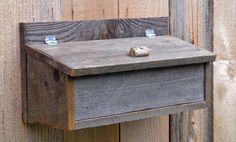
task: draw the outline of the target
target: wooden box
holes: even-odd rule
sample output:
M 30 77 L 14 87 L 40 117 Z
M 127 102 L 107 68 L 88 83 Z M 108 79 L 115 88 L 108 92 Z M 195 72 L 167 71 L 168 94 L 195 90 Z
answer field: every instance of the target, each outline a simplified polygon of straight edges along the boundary
M 135 19 L 115 20 L 68 22 L 38 23 L 21 24 L 22 42 L 22 59 L 24 108 L 24 121 L 27 123 L 34 123 L 45 124 L 56 128 L 72 130 L 105 125 L 136 120 L 147 118 L 189 110 L 203 108 L 208 106 L 210 102 L 211 89 L 211 80 L 208 80 L 209 65 L 215 60 L 215 56 L 210 52 L 200 48 L 197 48 L 186 42 L 176 38 L 168 36 L 168 18 L 150 18 L 148 19 Z M 131 47 L 145 45 L 151 49 L 150 56 L 136 58 L 128 56 L 128 52 Z M 55 35 L 59 41 L 58 45 L 52 46 L 43 43 L 44 37 L 51 34 Z M 155 29 L 158 34 L 157 38 L 150 38 L 144 37 L 146 27 Z M 112 28 L 111 25 L 117 25 Z M 121 23 L 123 27 L 119 26 Z

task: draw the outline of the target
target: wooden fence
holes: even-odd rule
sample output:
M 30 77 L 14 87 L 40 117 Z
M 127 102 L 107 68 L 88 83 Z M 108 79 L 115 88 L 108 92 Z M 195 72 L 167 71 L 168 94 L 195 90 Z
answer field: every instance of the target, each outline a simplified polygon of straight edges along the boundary
M 31 125 L 33 126 L 27 126 L 22 123 L 22 107 L 21 88 L 20 59 L 19 22 L 52 21 L 67 20 L 96 19 L 127 18 L 144 17 L 155 17 L 170 16 L 170 33 L 178 37 L 186 40 L 206 49 L 212 50 L 213 45 L 212 40 L 212 20 L 213 0 L 114 0 L 1 0 L 0 3 L 0 121 L 0 142 L 99 142 L 167 142 L 170 140 L 173 142 L 187 142 L 191 141 L 198 142 L 206 142 L 211 141 L 211 135 L 212 125 L 210 120 L 212 117 L 208 110 L 200 110 L 173 115 L 170 118 L 170 124 L 173 124 L 169 128 L 169 116 L 165 116 L 144 120 L 113 125 L 70 132 L 66 132 L 41 126 Z M 215 22 L 218 29 L 216 29 L 215 50 L 218 54 L 224 52 L 218 62 L 219 67 L 226 66 L 220 61 L 227 59 L 226 71 L 228 69 L 230 80 L 227 75 L 217 72 L 217 77 L 226 75 L 227 83 L 226 85 L 225 80 L 215 81 L 217 86 L 215 90 L 216 94 L 216 116 L 214 125 L 217 129 L 215 135 L 216 141 L 234 142 L 236 129 L 231 124 L 236 121 L 235 113 L 226 111 L 223 108 L 234 107 L 236 103 L 230 101 L 229 106 L 226 104 L 231 97 L 223 96 L 227 94 L 232 95 L 234 91 L 227 91 L 233 88 L 236 71 L 234 70 L 235 64 L 234 56 L 235 50 L 231 47 L 235 46 L 235 17 L 235 12 L 230 12 L 230 9 L 235 9 L 236 5 L 234 0 L 215 0 L 216 5 L 217 15 Z M 226 29 L 219 29 L 225 24 Z M 224 7 L 228 7 L 228 9 L 224 11 Z M 223 34 L 227 36 L 220 37 Z M 223 134 L 226 136 L 218 136 Z M 219 45 L 223 42 L 222 46 Z

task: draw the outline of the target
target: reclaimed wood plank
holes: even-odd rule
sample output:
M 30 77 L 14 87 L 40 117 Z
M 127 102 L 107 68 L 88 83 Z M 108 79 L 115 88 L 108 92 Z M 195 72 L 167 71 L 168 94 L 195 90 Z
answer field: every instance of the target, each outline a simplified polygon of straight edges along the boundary
M 213 45 L 213 0 L 207 0 L 203 2 L 201 1 L 182 0 L 178 1 L 171 0 L 170 3 L 170 34 L 172 35 L 188 41 L 208 50 L 212 51 Z M 182 142 L 184 138 L 187 141 L 193 141 L 200 142 L 204 141 L 209 142 L 213 141 L 212 135 L 213 131 L 212 124 L 212 107 L 208 110 L 204 110 L 205 115 L 201 115 L 203 114 L 202 110 L 198 110 L 193 112 L 186 112 L 191 115 L 188 115 L 183 113 L 176 115 L 171 115 L 171 120 L 182 119 L 181 121 L 170 121 L 170 125 L 182 127 L 171 133 L 171 141 L 176 142 L 180 141 Z M 185 135 L 183 131 L 179 131 L 184 127 L 189 131 L 193 131 L 191 135 Z M 178 135 L 182 137 L 182 139 L 176 138 L 176 133 L 181 133 Z M 194 123 L 183 122 L 186 120 L 190 120 Z M 184 124 L 191 124 L 189 126 Z M 191 118 L 185 118 L 189 116 Z M 182 124 L 176 124 L 181 122 Z
M 180 112 L 193 110 L 197 108 L 202 109 L 200 108 L 205 108 L 210 104 L 208 104 L 205 102 L 196 102 L 198 103 L 184 104 L 183 104 L 175 106 L 166 107 L 157 109 L 153 109 L 135 112 L 126 113 L 112 116 L 103 117 L 92 119 L 77 121 L 76 122 L 76 127 L 77 129 L 81 129 L 91 127 L 96 127 L 102 125 L 107 125 L 119 123 L 124 122 L 134 121 L 138 119 L 146 119 L 160 116 L 172 114 Z
M 136 18 L 154 17 L 167 17 L 169 16 L 169 12 L 168 8 L 169 8 L 168 0 L 145 0 L 147 1 L 141 0 L 119 0 L 119 18 L 131 18 L 129 17 Z
M 188 66 L 183 66 L 166 68 L 150 69 L 141 71 L 137 71 L 118 73 L 107 74 L 101 75 L 80 77 L 74 81 L 74 88 L 75 110 L 75 119 L 79 121 L 80 120 L 90 119 L 94 118 L 103 117 L 131 112 L 135 112 L 143 110 L 150 109 L 161 108 L 167 106 L 172 106 L 182 104 L 186 104 L 194 102 L 201 102 L 205 100 L 204 93 L 204 65 L 190 65 Z
M 167 67 L 169 66 L 180 65 L 202 63 L 212 61 L 215 59 L 215 55 L 214 55 L 206 50 L 196 48 L 190 44 L 176 38 L 165 36 L 161 36 L 153 39 L 143 37 L 137 38 L 132 38 L 109 40 L 104 40 L 81 42 L 72 42 L 60 44 L 56 46 L 49 46 L 44 44 L 36 45 L 31 45 L 26 49 L 27 53 L 57 69 L 71 76 L 81 76 L 95 74 L 110 73 L 114 72 L 134 70 L 161 67 Z M 127 55 L 131 47 L 136 45 L 143 45 L 148 46 L 151 50 L 150 56 L 142 58 L 133 58 Z
M 67 82 L 71 82 L 66 75 L 31 57 L 27 54 L 27 112 L 27 122 L 30 123 L 41 124 L 41 123 L 58 128 L 63 129 L 68 129 L 69 115 L 71 114 L 67 111 L 74 111 L 72 110 L 68 110 L 68 96 L 72 96 L 67 92 L 70 91 L 72 86 L 67 85 L 73 85 Z M 75 112 L 70 112 L 73 113 Z M 73 119 L 74 122 L 74 118 Z
M 0 142 L 5 142 L 62 142 L 63 138 L 63 132 L 59 130 L 43 126 L 33 125 L 27 125 L 23 124 L 22 117 L 22 112 L 24 100 L 21 94 L 25 95 L 24 90 L 24 84 L 21 84 L 21 73 L 23 77 L 24 76 L 20 69 L 21 63 L 20 41 L 19 22 L 49 21 L 58 20 L 60 19 L 60 7 L 59 5 L 60 1 L 56 0 L 16 0 L 12 1 L 6 0 L 1 0 L 0 3 L 0 56 L 0 106 L 1 109 L 0 114 L 1 123 L 0 124 Z
M 27 55 L 23 47 L 25 46 L 25 44 L 23 40 L 22 42 L 20 42 L 20 52 L 21 56 L 20 54 L 21 71 L 21 84 L 22 100 L 22 108 L 23 112 L 22 115 L 22 119 L 24 123 L 27 123 Z M 24 30 L 23 28 L 22 28 L 20 28 L 20 39 L 21 41 L 23 36 Z
M 141 142 L 145 141 L 152 142 L 168 142 L 169 134 L 169 121 L 168 117 L 164 116 L 159 116 L 161 117 L 156 117 L 148 119 L 123 123 L 121 123 L 121 127 L 120 134 L 121 142 Z
M 190 110 L 205 107 L 209 104 L 205 101 L 204 90 L 204 74 L 205 70 L 204 65 L 191 65 L 138 71 L 108 74 L 93 76 L 86 76 L 73 79 L 73 86 L 70 78 L 49 66 L 28 56 L 27 70 L 28 76 L 27 82 L 28 82 L 27 96 L 28 104 L 27 117 L 28 123 L 33 123 L 44 124 L 62 129 L 67 129 L 71 130 L 94 127 L 111 124 L 149 118 L 163 114 L 174 113 L 185 110 Z M 36 65 L 36 69 L 31 67 Z M 89 90 L 86 88 L 92 88 Z
M 191 131 L 190 125 L 191 127 L 191 122 L 190 115 L 191 117 L 191 112 L 187 111 L 185 112 L 178 113 L 176 114 L 172 114 L 170 117 L 170 141 L 173 142 L 189 142 L 189 140 L 192 136 L 193 131 Z
M 157 35 L 168 35 L 168 17 L 158 17 L 156 18 L 151 18 L 129 19 L 123 19 L 105 20 L 101 20 L 71 21 L 63 22 L 41 23 L 25 23 L 20 25 L 24 27 L 24 40 L 26 44 L 33 44 L 44 43 L 44 40 L 47 35 L 55 35 L 59 42 L 80 41 L 90 40 L 109 39 L 119 38 L 136 37 L 141 37 L 145 36 L 145 30 L 149 28 L 154 29 Z

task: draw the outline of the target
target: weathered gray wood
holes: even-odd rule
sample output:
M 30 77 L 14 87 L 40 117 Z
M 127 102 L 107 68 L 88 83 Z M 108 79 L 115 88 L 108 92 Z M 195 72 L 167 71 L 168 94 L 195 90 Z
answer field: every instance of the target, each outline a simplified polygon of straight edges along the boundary
M 58 128 L 72 130 L 100 126 L 117 123 L 143 119 L 161 115 L 180 112 L 181 111 L 207 107 L 208 106 L 204 96 L 204 65 L 192 65 L 175 67 L 151 69 L 147 70 L 108 74 L 79 77 L 72 81 L 66 77 L 66 75 L 59 73 L 59 76 L 56 70 L 51 67 L 33 59 L 32 57 L 28 56 L 28 77 L 27 104 L 28 108 L 27 117 L 28 123 L 33 123 L 44 124 Z M 86 104 L 91 104 L 93 107 L 87 107 Z M 87 112 L 92 114 L 88 118 Z M 143 89 L 137 88 L 143 85 Z M 122 105 L 126 103 L 129 105 Z M 101 113 L 98 115 L 95 113 Z
M 170 120 L 168 120 L 172 122 L 171 124 L 170 131 L 171 135 L 170 140 L 172 142 L 189 142 L 190 137 L 192 136 L 192 132 L 190 128 L 192 122 L 191 121 L 191 117 L 190 117 L 192 112 L 190 111 L 186 111 L 184 112 L 183 112 L 171 115 Z
M 205 85 L 207 86 L 211 84 L 211 90 L 208 91 L 210 98 L 210 108 L 209 106 L 206 110 L 205 108 L 205 118 L 206 122 L 204 124 L 204 128 L 206 131 L 204 132 L 205 136 L 204 142 L 214 142 L 214 107 L 213 103 L 214 99 L 213 88 L 214 88 L 213 79 L 213 64 L 208 64 L 206 67 L 207 71 L 205 75 L 209 77 L 206 79 L 211 80 Z M 205 20 L 204 39 L 204 48 L 208 50 L 213 52 L 214 42 L 213 44 L 214 38 L 213 30 L 214 28 L 214 24 L 213 20 L 214 14 L 214 0 L 206 0 L 205 4 L 204 7 L 205 5 L 206 14 L 204 20 Z
M 170 28 L 169 33 L 169 34 L 175 37 L 177 37 L 181 39 L 184 39 L 184 25 L 185 27 L 184 22 L 185 22 L 184 11 L 185 4 L 184 0 L 170 0 L 169 3 L 169 8 L 170 6 L 169 13 L 170 16 L 169 21 L 170 19 L 169 27 L 170 25 L 169 30 Z
M 81 76 L 93 74 L 109 73 L 114 72 L 134 70 L 153 68 L 160 67 L 164 67 L 176 65 L 182 65 L 189 64 L 202 63 L 212 61 L 215 59 L 215 55 L 203 49 L 196 48 L 192 45 L 179 39 L 167 36 L 159 36 L 153 39 L 142 37 L 131 38 L 108 40 L 97 40 L 93 41 L 73 42 L 63 43 L 56 46 L 50 46 L 45 44 L 35 45 L 31 45 L 26 49 L 27 53 L 42 61 L 47 63 L 53 67 L 71 76 Z M 129 49 L 135 45 L 145 45 L 151 49 L 150 56 L 141 58 L 133 58 L 128 55 Z
M 151 19 L 110 20 L 104 22 L 112 22 L 116 26 L 106 27 L 110 33 L 101 34 L 102 24 L 95 24 L 103 21 L 67 22 L 23 24 L 22 43 L 27 43 L 27 46 L 23 46 L 23 51 L 28 54 L 30 61 L 27 61 L 27 93 L 26 97 L 27 115 L 27 122 L 44 124 L 58 128 L 69 129 L 71 130 L 105 125 L 153 117 L 163 114 L 176 113 L 181 111 L 202 108 L 208 106 L 204 96 L 204 71 L 203 64 L 207 63 L 215 59 L 215 55 L 205 50 L 197 48 L 190 44 L 181 40 L 167 36 L 162 36 L 152 39 L 141 37 L 111 40 L 94 40 L 95 39 L 103 39 L 140 36 L 144 36 L 144 29 L 153 27 L 158 28 L 154 21 L 160 18 Z M 152 50 L 150 56 L 143 58 L 132 58 L 127 55 L 130 47 L 137 45 L 135 44 L 149 46 Z M 46 34 L 55 34 L 58 38 L 60 42 L 58 46 L 49 46 L 42 43 Z M 125 31 L 125 27 L 128 27 L 127 33 L 119 33 L 121 27 Z M 92 40 L 94 41 L 81 41 L 83 40 Z M 86 27 L 81 28 L 81 24 Z M 75 42 L 65 42 L 67 41 L 77 41 Z M 121 26 L 124 21 L 124 27 Z M 140 85 L 143 89 L 139 89 Z
M 155 30 L 157 35 L 168 35 L 168 17 L 159 17 L 157 18 L 151 18 L 129 19 L 123 19 L 105 20 L 101 20 L 77 21 L 57 22 L 35 23 L 22 23 L 20 28 L 24 28 L 24 39 L 23 39 L 26 44 L 44 43 L 45 36 L 50 35 L 55 35 L 60 42 L 79 41 L 93 40 L 106 39 L 123 38 L 132 37 L 141 37 L 145 36 L 145 30 L 150 28 Z
M 97 127 L 97 126 L 114 124 L 118 123 L 125 122 L 133 121 L 142 119 L 151 118 L 164 115 L 171 114 L 179 113 L 185 111 L 189 111 L 197 109 L 205 108 L 209 105 L 205 102 L 198 102 L 196 103 L 184 104 L 167 107 L 160 108 L 156 109 L 144 110 L 142 111 L 132 112 L 116 115 L 91 119 L 82 120 L 80 121 L 76 121 L 76 125 L 75 128 L 78 129 L 93 127 Z
M 206 101 L 208 102 L 209 106 L 209 107 L 204 110 L 205 112 L 205 121 L 207 121 L 204 124 L 205 133 L 204 131 L 205 136 L 204 138 L 205 142 L 214 142 L 214 120 L 213 122 L 214 118 L 214 107 L 213 100 L 214 102 L 213 88 L 214 84 L 213 83 L 213 63 L 207 63 L 205 67 L 205 87 Z M 211 48 L 210 46 L 209 48 Z
M 186 23 L 185 10 L 188 7 L 185 5 L 186 1 L 182 0 L 170 0 L 170 35 L 186 40 L 189 38 L 187 34 L 186 32 L 185 34 L 186 27 L 184 26 L 193 26 Z M 202 11 L 197 12 L 202 14 L 201 21 L 204 26 L 202 30 L 201 36 L 197 37 L 202 40 L 202 47 L 210 51 L 213 51 L 213 4 L 213 0 L 203 0 L 205 1 L 201 1 Z M 205 116 L 206 118 L 204 124 L 204 142 L 213 142 L 213 107 L 212 103 L 213 101 L 213 94 L 211 88 L 212 90 L 212 78 L 213 74 L 212 65 L 207 64 L 206 67 L 206 96 L 210 106 L 209 108 L 204 110 L 206 115 Z M 187 132 L 188 131 L 192 128 L 190 128 L 190 123 L 186 122 L 186 120 L 189 121 L 191 117 L 192 112 L 185 112 L 180 114 L 172 115 L 170 117 L 170 130 L 172 130 L 170 134 L 170 138 L 171 142 L 179 142 L 192 141 L 187 138 L 191 138 L 183 131 L 181 130 L 186 129 Z
M 27 96 L 26 100 L 27 110 L 27 120 L 26 118 L 27 123 L 33 123 L 44 124 L 58 128 L 63 129 L 69 129 L 69 122 L 71 118 L 69 118 L 70 113 L 68 109 L 69 104 L 68 103 L 68 96 L 72 94 L 68 94 L 70 90 L 68 77 L 64 74 L 54 69 L 43 63 L 36 60 L 28 55 L 27 58 Z
M 22 111 L 23 109 L 22 119 L 24 123 L 27 123 L 27 55 L 25 51 L 24 50 L 24 45 L 25 47 L 24 39 L 20 44 L 21 48 L 20 49 L 21 55 L 20 53 L 21 57 L 21 85 L 22 101 Z M 20 35 L 21 39 L 20 39 L 21 41 L 24 36 L 23 33 L 24 33 L 24 29 L 22 28 L 21 28 Z
M 171 0 L 169 1 L 170 7 L 169 5 L 170 9 L 170 32 L 169 30 L 170 35 L 174 36 L 181 39 L 185 39 L 185 12 L 185 0 Z M 190 127 L 188 122 L 189 120 L 189 114 L 192 112 L 181 112 L 183 113 L 174 114 L 170 115 L 170 120 L 169 118 L 170 124 L 170 142 L 188 142 L 189 140 L 189 136 L 185 133 L 189 131 L 189 127 Z
M 184 39 L 185 34 L 184 33 L 184 29 L 185 23 L 184 25 L 185 20 L 184 15 L 184 10 L 185 4 L 184 0 L 171 0 L 169 1 L 170 13 L 169 11 L 170 19 L 170 29 L 169 33 L 173 36 L 182 39 Z M 185 113 L 181 113 L 175 114 L 170 115 L 170 120 L 169 118 L 170 124 L 170 142 L 186 142 L 182 139 L 184 139 L 187 137 L 183 130 L 184 130 L 189 127 L 185 125 L 186 121 L 184 121 L 185 116 L 189 116 L 184 114 L 186 114 L 186 111 Z
M 80 77 L 72 82 L 65 79 L 66 75 L 56 73 L 57 71 L 51 67 L 37 61 L 28 55 L 28 88 L 27 92 L 28 108 L 28 123 L 35 123 L 44 124 L 62 129 L 69 129 L 71 130 L 99 126 L 148 118 L 160 115 L 179 112 L 185 110 L 189 110 L 206 107 L 208 105 L 204 100 L 204 70 L 203 65 L 194 65 L 166 68 L 148 70 L 126 73 L 117 73 L 113 74 L 101 75 Z M 125 109 L 119 109 L 123 111 L 118 114 L 111 112 L 106 116 L 103 111 L 99 117 L 93 116 L 88 119 L 88 117 L 78 121 L 77 118 L 83 116 L 78 112 L 77 105 L 83 104 L 87 105 L 92 100 L 96 99 L 95 103 L 100 104 L 105 106 L 111 104 L 111 98 L 115 98 L 113 99 L 114 106 L 119 108 L 119 101 L 122 100 L 123 91 L 131 89 L 130 93 L 135 97 L 126 97 L 131 100 L 127 103 L 132 104 L 133 101 L 137 103 L 140 99 L 142 105 L 146 100 L 146 105 L 142 108 L 138 108 L 137 112 L 125 108 L 125 105 L 120 105 Z M 145 82 L 144 88 L 151 89 L 157 92 L 151 94 L 154 97 L 144 97 L 149 94 L 148 90 L 142 94 L 138 93 L 134 96 L 132 91 L 137 92 L 141 89 L 137 88 L 129 87 L 132 80 L 137 81 L 133 83 L 140 87 L 137 80 Z M 122 82 L 126 82 L 126 86 L 124 86 L 120 92 L 120 95 L 116 95 L 118 90 L 114 96 L 112 89 L 116 88 L 109 87 L 111 81 L 111 85 L 118 84 L 116 89 L 121 89 Z M 104 86 L 110 88 L 111 94 L 107 93 L 102 93 L 106 98 L 98 96 Z M 96 92 L 92 91 L 96 96 L 86 94 L 86 92 L 91 92 L 88 88 L 95 90 Z M 168 94 L 164 92 L 171 87 L 172 85 L 172 91 Z M 170 106 L 164 103 L 171 103 L 174 105 Z M 177 94 L 172 92 L 180 89 Z M 175 100 L 180 103 L 175 106 Z M 155 103 L 160 103 L 162 106 L 155 105 Z M 79 110 L 81 114 L 83 114 L 83 110 Z M 162 83 L 155 83 L 155 81 L 159 81 Z M 151 100 L 150 100 L 156 98 L 156 102 Z M 118 105 L 114 102 L 115 99 L 117 101 Z M 132 109 L 136 108 L 135 103 Z M 112 81 L 113 76 L 116 81 Z M 71 95 L 75 93 L 75 98 Z M 86 97 L 86 101 L 82 99 Z M 108 107 L 112 109 L 112 105 Z M 102 112 L 99 109 L 98 112 Z M 92 86 L 87 86 L 89 84 Z M 127 98 L 123 96 L 124 99 Z
M 74 81 L 75 107 L 75 119 L 78 120 L 88 119 L 113 115 L 143 110 L 159 108 L 163 107 L 189 103 L 194 102 L 201 102 L 205 100 L 204 93 L 204 65 L 188 65 L 190 66 L 185 66 L 165 68 L 151 69 L 147 70 L 118 73 L 100 75 L 80 77 Z

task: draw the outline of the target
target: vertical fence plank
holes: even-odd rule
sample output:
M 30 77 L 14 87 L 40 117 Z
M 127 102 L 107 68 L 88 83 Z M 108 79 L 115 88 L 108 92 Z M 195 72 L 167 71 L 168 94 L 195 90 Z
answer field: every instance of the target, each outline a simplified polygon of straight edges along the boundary
M 119 17 L 122 18 L 136 18 L 153 17 L 168 17 L 169 13 L 168 14 L 169 3 L 168 5 L 168 0 L 119 0 Z
M 212 51 L 213 47 L 213 28 L 212 30 L 213 24 L 213 0 L 180 0 L 178 1 L 174 0 L 170 0 L 170 34 L 177 37 L 188 41 L 198 46 Z M 198 142 L 213 142 L 212 136 L 213 130 L 212 119 L 213 115 L 212 114 L 213 110 L 212 106 L 208 109 L 202 110 L 198 110 L 191 112 L 184 112 L 179 114 L 171 115 L 170 118 L 170 131 L 171 129 L 170 138 L 171 142 L 187 142 L 191 141 Z
M 214 138 L 215 142 L 232 142 L 236 140 L 236 113 L 235 109 L 236 105 L 236 94 L 235 96 L 236 88 L 236 27 L 236 0 L 214 0 L 214 10 L 215 14 L 214 19 L 214 52 L 218 55 L 217 60 L 214 65 L 214 82 L 215 86 L 214 91 L 214 128 L 215 126 L 214 134 Z
M 70 132 L 66 132 L 65 135 L 64 142 L 119 142 L 119 127 L 116 125 L 108 125 L 110 126 L 105 126 L 94 128 L 84 129 Z
M 163 116 L 161 117 L 148 119 L 130 122 L 125 123 L 121 123 L 120 140 L 122 142 L 144 142 L 142 141 L 151 142 L 169 142 L 169 134 L 168 130 L 169 130 L 168 126 L 169 120 L 167 116 Z
M 72 0 L 73 18 L 74 20 L 83 19 L 111 19 L 118 18 L 118 0 Z
M 60 20 L 60 2 L 56 0 L 16 0 L 12 1 L 6 0 L 1 0 L 0 3 L 0 121 L 1 119 L 0 128 L 0 142 L 5 142 L 62 142 L 63 138 L 63 132 L 59 130 L 53 129 L 47 127 L 34 125 L 26 125 L 22 123 L 22 105 L 21 86 L 20 53 L 20 42 L 19 23 L 22 22 L 47 21 Z

